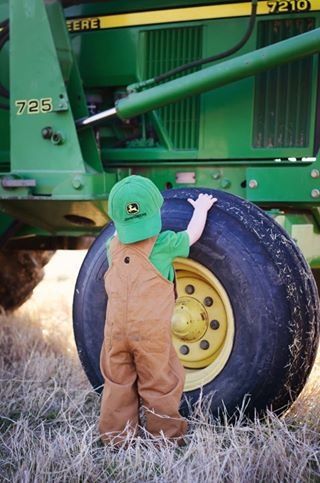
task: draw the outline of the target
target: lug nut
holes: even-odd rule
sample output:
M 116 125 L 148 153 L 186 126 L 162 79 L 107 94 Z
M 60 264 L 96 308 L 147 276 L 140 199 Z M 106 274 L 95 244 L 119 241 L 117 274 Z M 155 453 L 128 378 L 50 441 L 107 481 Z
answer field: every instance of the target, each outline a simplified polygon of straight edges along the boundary
M 188 346 L 186 345 L 182 345 L 179 350 L 182 355 L 186 355 L 188 354 L 190 350 Z
M 195 289 L 193 285 L 192 284 L 188 284 L 185 288 L 185 292 L 190 295 L 194 293 L 195 291 Z
M 314 198 L 319 198 L 320 196 L 320 190 L 318 189 L 313 189 L 311 192 L 311 197 Z
M 315 179 L 320 177 L 320 171 L 317 169 L 312 169 L 311 173 L 311 177 Z
M 208 341 L 206 340 L 202 340 L 200 343 L 200 348 L 204 350 L 207 350 L 208 349 L 210 345 Z
M 210 328 L 213 330 L 215 330 L 219 329 L 220 325 L 219 321 L 217 320 L 211 320 L 210 324 Z
M 209 307 L 213 305 L 213 300 L 212 298 L 208 296 L 209 297 L 205 297 L 204 302 L 205 306 Z

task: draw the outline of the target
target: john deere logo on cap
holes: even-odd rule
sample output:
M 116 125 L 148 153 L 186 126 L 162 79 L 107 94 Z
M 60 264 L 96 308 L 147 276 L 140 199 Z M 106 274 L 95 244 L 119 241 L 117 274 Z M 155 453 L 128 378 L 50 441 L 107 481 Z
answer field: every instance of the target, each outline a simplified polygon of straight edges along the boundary
M 140 211 L 139 204 L 135 202 L 131 203 L 128 203 L 126 207 L 126 210 L 128 214 L 138 214 Z

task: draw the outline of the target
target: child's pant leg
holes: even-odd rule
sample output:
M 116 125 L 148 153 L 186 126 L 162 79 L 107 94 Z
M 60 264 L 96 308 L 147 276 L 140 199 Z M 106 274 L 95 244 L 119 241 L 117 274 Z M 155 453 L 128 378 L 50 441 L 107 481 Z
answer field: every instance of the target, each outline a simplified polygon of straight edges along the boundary
M 122 341 L 117 342 L 113 340 L 112 347 L 105 347 L 110 344 L 104 342 L 102 348 L 100 358 L 100 366 L 105 382 L 101 400 L 99 427 L 102 441 L 106 443 L 110 441 L 118 443 L 125 439 L 127 432 L 135 433 L 138 423 L 138 411 L 139 403 L 136 380 L 137 376 L 131 354 L 126 350 Z
M 139 375 L 138 386 L 138 391 L 146 408 L 146 427 L 149 432 L 155 436 L 159 435 L 161 431 L 169 438 L 174 438 L 183 436 L 187 429 L 187 423 L 180 415 L 179 410 L 185 377 L 184 370 L 170 340 L 169 344 L 166 337 L 166 342 L 160 345 L 161 351 L 153 352 L 150 348 L 146 348 L 139 346 L 139 350 L 135 351 L 135 361 Z M 159 338 L 154 340 L 159 344 Z

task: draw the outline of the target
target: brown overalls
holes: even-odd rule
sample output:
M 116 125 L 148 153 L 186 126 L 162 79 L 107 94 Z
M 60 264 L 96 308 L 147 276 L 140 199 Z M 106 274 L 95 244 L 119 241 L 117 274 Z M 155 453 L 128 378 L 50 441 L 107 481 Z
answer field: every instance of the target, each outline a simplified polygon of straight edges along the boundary
M 162 431 L 169 438 L 182 436 L 186 432 L 187 422 L 181 418 L 178 410 L 184 383 L 184 371 L 171 341 L 171 321 L 174 305 L 174 293 L 173 284 L 160 273 L 148 259 L 156 240 L 156 236 L 133 244 L 122 244 L 115 236 L 110 246 L 111 265 L 105 276 L 105 283 L 108 300 L 104 338 L 100 359 L 100 366 L 105 382 L 101 403 L 99 426 L 102 440 L 106 443 L 111 440 L 118 442 L 125 438 L 125 428 L 135 433 L 138 425 L 139 397 L 146 408 L 146 429 L 156 437 Z

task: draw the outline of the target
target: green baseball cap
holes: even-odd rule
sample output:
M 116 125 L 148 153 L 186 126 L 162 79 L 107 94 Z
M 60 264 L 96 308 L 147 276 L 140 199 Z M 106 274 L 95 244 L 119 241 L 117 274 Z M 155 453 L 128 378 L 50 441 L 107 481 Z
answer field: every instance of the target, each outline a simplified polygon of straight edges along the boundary
M 160 192 L 153 182 L 147 178 L 136 175 L 131 175 L 115 184 L 111 190 L 108 202 L 108 215 L 114 222 L 117 232 L 120 241 L 125 244 L 132 243 L 146 239 L 159 234 L 161 230 L 161 218 L 160 209 L 164 201 Z

